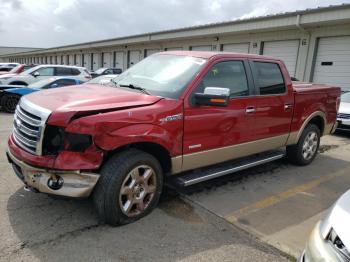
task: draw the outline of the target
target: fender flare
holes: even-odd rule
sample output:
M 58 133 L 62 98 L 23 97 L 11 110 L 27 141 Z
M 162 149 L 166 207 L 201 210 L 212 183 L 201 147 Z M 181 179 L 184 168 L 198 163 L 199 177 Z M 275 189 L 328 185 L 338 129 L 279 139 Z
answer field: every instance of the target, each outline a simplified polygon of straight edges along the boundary
M 306 127 L 310 122 L 313 118 L 317 117 L 321 117 L 323 120 L 324 127 L 326 128 L 326 126 L 327 122 L 325 113 L 321 111 L 315 111 L 306 118 L 300 128 L 299 131 L 295 132 L 292 132 L 289 136 L 287 143 L 287 145 L 290 145 L 297 144 L 301 135 Z M 321 135 L 321 136 L 325 133 L 325 129 Z

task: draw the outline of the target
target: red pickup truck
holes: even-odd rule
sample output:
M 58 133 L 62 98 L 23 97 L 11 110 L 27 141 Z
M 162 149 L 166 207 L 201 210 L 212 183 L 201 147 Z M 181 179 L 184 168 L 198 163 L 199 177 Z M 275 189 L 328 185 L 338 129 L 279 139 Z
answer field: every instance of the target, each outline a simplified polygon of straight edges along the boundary
M 18 177 L 32 190 L 52 194 L 74 197 L 93 197 L 100 220 L 113 225 L 129 223 L 146 215 L 156 206 L 165 182 L 177 186 L 186 186 L 278 159 L 286 156 L 293 164 L 308 165 L 316 156 L 321 136 L 329 134 L 335 130 L 337 113 L 340 101 L 340 88 L 302 83 L 292 83 L 284 63 L 277 59 L 257 55 L 205 52 L 178 51 L 158 53 L 149 57 L 127 70 L 112 81 L 114 86 L 85 85 L 43 91 L 22 97 L 14 115 L 14 130 L 8 141 L 8 159 Z

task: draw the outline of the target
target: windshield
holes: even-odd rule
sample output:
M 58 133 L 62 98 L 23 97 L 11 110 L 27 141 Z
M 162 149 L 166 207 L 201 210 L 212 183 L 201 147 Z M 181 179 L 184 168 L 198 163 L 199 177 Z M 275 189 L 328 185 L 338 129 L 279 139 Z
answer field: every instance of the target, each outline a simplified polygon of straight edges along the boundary
M 140 87 L 146 90 L 148 94 L 171 98 L 178 98 L 189 83 L 194 78 L 205 63 L 205 59 L 187 56 L 166 55 L 162 54 L 163 55 L 153 55 L 143 60 L 118 76 L 112 81 L 118 86 L 126 86 L 130 85 Z
M 55 81 L 55 78 L 46 78 L 48 79 L 44 79 L 33 83 L 27 86 L 30 88 L 33 88 L 40 89 L 48 85 L 54 81 Z
M 350 91 L 345 93 L 343 95 L 342 93 L 341 100 L 343 102 L 350 103 Z
M 93 72 L 97 74 L 102 74 L 106 69 L 107 68 L 101 68 L 95 71 Z

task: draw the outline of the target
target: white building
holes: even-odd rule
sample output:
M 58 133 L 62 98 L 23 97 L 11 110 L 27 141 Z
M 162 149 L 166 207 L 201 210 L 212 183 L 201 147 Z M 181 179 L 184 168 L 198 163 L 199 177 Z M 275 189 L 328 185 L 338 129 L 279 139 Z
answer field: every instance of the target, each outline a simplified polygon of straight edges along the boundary
M 143 34 L 78 44 L 70 45 L 0 56 L 0 58 L 23 63 L 52 64 L 66 64 L 82 66 L 94 70 L 100 67 L 107 67 L 111 66 L 126 69 L 147 56 L 156 52 L 167 50 L 203 50 L 226 51 L 260 54 L 273 56 L 284 60 L 291 75 L 301 80 L 332 84 L 350 90 L 350 4 L 298 11 L 267 16 L 177 29 Z

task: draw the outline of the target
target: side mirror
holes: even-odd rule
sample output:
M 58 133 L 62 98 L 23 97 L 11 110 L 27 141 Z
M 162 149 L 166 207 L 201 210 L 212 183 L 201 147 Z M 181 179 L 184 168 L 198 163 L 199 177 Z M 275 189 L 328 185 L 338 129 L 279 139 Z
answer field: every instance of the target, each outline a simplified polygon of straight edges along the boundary
M 214 87 L 206 87 L 204 91 L 204 93 L 195 93 L 195 101 L 197 105 L 218 106 L 228 106 L 229 102 L 230 94 L 230 89 L 226 88 Z
M 40 76 L 40 73 L 36 71 L 36 72 L 33 73 L 33 76 L 36 77 Z
M 58 84 L 56 83 L 54 83 L 50 85 L 50 88 L 57 88 L 58 86 Z

